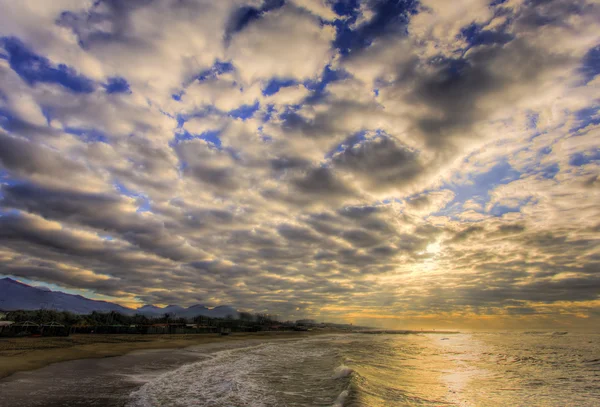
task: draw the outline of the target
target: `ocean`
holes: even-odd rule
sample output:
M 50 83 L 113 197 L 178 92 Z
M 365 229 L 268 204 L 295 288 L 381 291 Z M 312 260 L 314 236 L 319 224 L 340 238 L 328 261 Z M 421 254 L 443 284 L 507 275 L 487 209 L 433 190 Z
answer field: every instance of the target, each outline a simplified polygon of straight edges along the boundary
M 224 407 L 237 406 L 270 407 L 333 406 L 337 407 L 444 406 L 600 406 L 600 335 L 541 332 L 516 333 L 493 333 L 398 335 L 373 335 L 359 334 L 314 338 L 284 343 L 277 342 L 215 353 L 205 360 L 190 364 L 159 376 L 131 394 L 130 407 L 159 406 L 189 406 Z
M 52 365 L 37 371 L 20 373 L 0 383 L 0 406 L 76 406 L 83 405 L 145 407 L 171 406 L 180 407 L 298 407 L 302 406 L 353 407 L 428 406 L 557 406 L 600 406 L 600 334 L 553 332 L 496 332 L 492 333 L 427 334 L 348 334 L 319 336 L 262 343 L 256 340 L 225 346 L 204 346 L 182 350 L 162 350 L 99 360 L 75 361 Z

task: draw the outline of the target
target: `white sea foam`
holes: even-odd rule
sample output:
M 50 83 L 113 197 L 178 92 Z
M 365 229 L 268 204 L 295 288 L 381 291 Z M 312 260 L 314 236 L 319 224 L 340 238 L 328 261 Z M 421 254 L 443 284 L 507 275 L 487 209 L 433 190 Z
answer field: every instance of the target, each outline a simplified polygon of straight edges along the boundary
M 341 365 L 336 368 L 332 377 L 332 378 L 337 379 L 349 376 L 353 371 L 353 369 L 344 365 Z
M 341 392 L 336 399 L 332 407 L 344 407 L 344 405 L 345 401 L 349 394 L 349 390 L 345 390 Z
M 209 359 L 190 364 L 164 374 L 149 382 L 130 395 L 129 407 L 144 407 L 160 405 L 179 407 L 195 406 L 200 407 L 224 407 L 228 406 L 277 407 L 287 404 L 283 400 L 299 400 L 321 399 L 329 394 L 332 401 L 336 394 L 329 391 L 324 381 L 331 381 L 330 387 L 336 387 L 329 374 L 331 367 L 323 369 L 324 360 L 330 361 L 332 367 L 335 360 L 331 352 L 322 346 L 302 341 L 294 343 L 270 343 L 257 346 L 216 352 Z M 339 373 L 339 377 L 347 376 L 352 369 L 345 367 Z M 305 377 L 301 382 L 296 377 Z
M 264 407 L 272 405 L 272 400 L 265 394 L 265 390 L 258 385 L 248 377 L 254 366 L 258 365 L 258 357 L 256 353 L 248 353 L 249 349 L 255 350 L 267 345 L 260 345 L 251 348 L 228 350 L 215 353 L 210 359 L 186 365 L 180 368 L 162 375 L 141 387 L 138 391 L 131 394 L 130 407 L 145 407 L 158 405 L 193 406 L 249 405 L 259 407 Z

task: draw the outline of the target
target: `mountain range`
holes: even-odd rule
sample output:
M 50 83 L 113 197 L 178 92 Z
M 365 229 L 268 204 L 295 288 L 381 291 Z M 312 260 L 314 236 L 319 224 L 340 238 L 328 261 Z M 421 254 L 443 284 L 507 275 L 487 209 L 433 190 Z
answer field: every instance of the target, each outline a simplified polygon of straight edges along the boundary
M 1 278 L 0 283 L 0 311 L 50 309 L 60 311 L 66 311 L 79 314 L 87 314 L 94 311 L 103 312 L 113 311 L 128 315 L 141 314 L 151 317 L 156 316 L 161 316 L 167 313 L 177 317 L 191 318 L 200 315 L 215 318 L 223 318 L 229 315 L 236 317 L 238 313 L 236 309 L 230 306 L 219 306 L 211 308 L 198 304 L 186 308 L 176 305 L 170 305 L 163 308 L 152 305 L 145 305 L 136 309 L 126 307 L 106 301 L 94 300 L 78 295 L 69 294 L 58 291 L 53 291 L 45 287 L 36 287 L 25 284 L 10 278 Z

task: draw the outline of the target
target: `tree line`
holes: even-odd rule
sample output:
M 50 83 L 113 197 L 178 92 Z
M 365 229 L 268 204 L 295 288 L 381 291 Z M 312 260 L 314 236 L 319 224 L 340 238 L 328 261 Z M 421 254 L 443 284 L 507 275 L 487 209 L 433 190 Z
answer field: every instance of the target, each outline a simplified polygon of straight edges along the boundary
M 241 312 L 236 316 L 230 315 L 223 318 L 213 318 L 200 315 L 190 318 L 179 317 L 175 314 L 166 313 L 159 316 L 150 317 L 142 314 L 128 315 L 113 311 L 109 312 L 100 312 L 94 311 L 89 314 L 77 314 L 66 311 L 40 309 L 28 311 L 12 311 L 6 312 L 5 319 L 19 323 L 30 321 L 40 325 L 55 323 L 67 326 L 80 325 L 92 326 L 105 325 L 147 325 L 164 323 L 175 324 L 182 324 L 191 323 L 209 326 L 228 326 L 232 327 L 246 325 L 268 326 L 278 324 L 277 317 L 268 314 Z

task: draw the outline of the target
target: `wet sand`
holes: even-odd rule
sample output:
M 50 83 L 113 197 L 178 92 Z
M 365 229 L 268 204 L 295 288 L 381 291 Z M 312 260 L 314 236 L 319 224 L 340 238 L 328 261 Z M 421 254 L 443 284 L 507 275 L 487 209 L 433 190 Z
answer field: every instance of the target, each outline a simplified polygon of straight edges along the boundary
M 86 406 L 121 407 L 128 405 L 132 392 L 159 375 L 184 365 L 211 357 L 211 353 L 223 350 L 259 345 L 266 342 L 284 340 L 296 340 L 317 335 L 338 333 L 340 331 L 318 331 L 314 332 L 275 332 L 236 334 L 229 336 L 221 336 L 214 334 L 182 335 L 77 335 L 67 338 L 23 338 L 3 340 L 0 346 L 0 363 L 4 372 L 21 370 L 0 381 L 0 407 L 82 407 Z M 40 369 L 24 371 L 26 368 L 33 369 L 44 364 Z
M 272 332 L 238 333 L 228 336 L 221 336 L 217 334 L 164 335 L 119 335 L 83 334 L 66 337 L 18 338 L 0 338 L 0 380 L 15 373 L 36 369 L 55 363 L 79 359 L 102 358 L 122 355 L 138 350 L 182 348 L 197 345 L 221 342 L 239 341 L 253 339 L 297 338 L 305 336 L 334 332 L 334 331 L 319 331 L 306 332 Z

